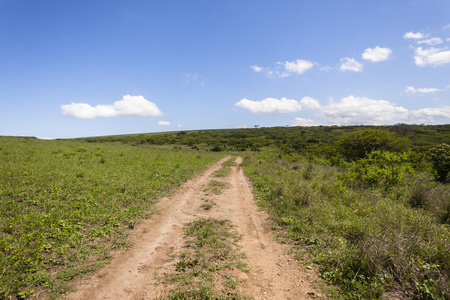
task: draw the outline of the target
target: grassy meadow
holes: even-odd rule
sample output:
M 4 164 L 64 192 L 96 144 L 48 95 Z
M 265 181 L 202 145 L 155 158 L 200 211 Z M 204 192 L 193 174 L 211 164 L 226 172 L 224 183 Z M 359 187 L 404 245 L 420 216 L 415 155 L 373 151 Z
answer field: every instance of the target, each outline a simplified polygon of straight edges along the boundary
M 223 157 L 224 153 L 189 151 L 183 151 L 171 148 L 159 149 L 118 144 L 91 144 L 80 141 L 46 141 L 30 138 L 0 137 L 0 264 L 2 272 L 0 276 L 0 300 L 12 297 L 24 298 L 43 290 L 47 296 L 52 298 L 66 291 L 68 283 L 75 277 L 91 271 L 105 263 L 111 250 L 126 245 L 128 232 L 143 218 L 149 217 L 155 211 L 151 208 L 157 197 L 167 194 L 182 182 L 203 170 Z
M 0 264 L 3 270 L 0 279 L 0 298 L 26 298 L 39 292 L 53 298 L 64 292 L 72 279 L 93 270 L 107 261 L 111 249 L 126 246 L 127 234 L 141 218 L 150 217 L 157 197 L 168 193 L 181 182 L 203 170 L 214 162 L 229 154 L 242 156 L 244 172 L 252 181 L 259 206 L 272 214 L 274 229 L 293 245 L 300 261 L 317 264 L 321 277 L 337 289 L 329 298 L 360 299 L 450 299 L 450 135 L 450 125 L 414 125 L 398 124 L 393 126 L 303 127 L 290 127 L 158 133 L 47 141 L 21 137 L 0 137 Z M 194 246 L 179 260 L 186 263 L 197 262 L 189 271 L 202 273 L 201 266 L 210 266 L 210 262 L 197 260 Z M 172 276 L 187 280 L 193 277 L 182 270 Z M 208 227 L 221 225 L 213 220 L 200 220 Z M 213 193 L 222 189 L 213 182 L 208 188 Z M 210 292 L 197 299 L 214 299 Z M 216 177 L 227 176 L 225 167 Z M 180 295 L 175 293 L 168 298 L 179 299 Z

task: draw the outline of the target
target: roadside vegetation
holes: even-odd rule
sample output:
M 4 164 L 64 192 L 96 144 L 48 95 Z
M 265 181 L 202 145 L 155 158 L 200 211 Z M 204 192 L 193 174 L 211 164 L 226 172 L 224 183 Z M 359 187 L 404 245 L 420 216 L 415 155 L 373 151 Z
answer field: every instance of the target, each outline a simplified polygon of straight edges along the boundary
M 420 152 L 411 150 L 410 143 L 402 137 L 387 131 L 370 129 L 343 134 L 336 143 L 331 143 L 327 152 L 322 155 L 315 153 L 301 154 L 276 151 L 255 153 L 247 156 L 244 162 L 244 170 L 254 183 L 254 191 L 259 195 L 259 205 L 270 211 L 277 226 L 285 229 L 287 236 L 300 246 L 299 258 L 309 259 L 318 264 L 322 277 L 340 288 L 344 297 L 348 299 L 368 299 L 391 298 L 450 299 L 450 186 L 445 184 L 448 180 L 450 156 L 449 147 L 445 144 Z
M 127 242 L 127 234 L 141 219 L 150 217 L 154 211 L 152 207 L 158 197 L 166 194 L 181 183 L 223 157 L 223 154 L 211 152 L 185 151 L 174 149 L 158 149 L 117 144 L 91 144 L 79 141 L 44 141 L 31 138 L 0 137 L 0 264 L 1 268 L 0 283 L 0 300 L 12 297 L 25 298 L 37 293 L 51 298 L 66 291 L 70 281 L 76 277 L 92 271 L 107 262 L 111 249 L 123 247 Z
M 398 124 L 393 126 L 346 126 L 290 127 L 193 131 L 99 137 L 68 140 L 42 141 L 31 138 L 0 137 L 0 265 L 3 270 L 0 277 L 0 299 L 14 297 L 25 299 L 42 291 L 51 298 L 66 291 L 68 282 L 99 267 L 107 261 L 111 249 L 126 246 L 126 235 L 140 219 L 152 216 L 154 201 L 225 155 L 242 155 L 244 173 L 252 179 L 259 205 L 272 215 L 275 230 L 279 230 L 297 247 L 298 259 L 316 262 L 322 278 L 337 286 L 345 299 L 450 299 L 450 125 L 416 125 Z M 202 291 L 211 297 L 240 296 L 232 289 L 222 289 L 222 285 L 208 286 L 204 280 L 219 276 L 210 269 L 212 265 L 208 252 L 216 238 L 209 239 L 201 247 L 194 242 L 197 229 L 204 233 L 218 224 L 228 231 L 233 232 L 226 221 L 202 219 L 186 228 L 189 241 L 185 253 L 178 256 L 177 270 L 164 280 L 175 286 L 183 282 L 192 283 L 191 290 L 185 288 L 170 294 L 164 299 L 202 299 Z M 220 178 L 227 176 L 227 161 L 204 192 L 213 194 L 222 192 Z M 236 242 L 233 235 L 224 234 L 228 239 L 220 242 L 231 245 Z M 203 209 L 210 210 L 215 203 L 206 199 Z

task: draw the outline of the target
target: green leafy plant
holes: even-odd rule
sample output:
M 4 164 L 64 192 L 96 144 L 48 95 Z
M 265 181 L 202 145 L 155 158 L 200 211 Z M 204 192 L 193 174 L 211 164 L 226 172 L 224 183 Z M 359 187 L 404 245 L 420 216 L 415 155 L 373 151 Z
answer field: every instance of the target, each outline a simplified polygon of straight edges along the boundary
M 446 183 L 450 183 L 450 146 L 444 143 L 432 148 L 429 152 L 430 156 L 430 160 L 432 161 L 435 173 L 436 179 L 439 182 Z
M 344 182 L 350 185 L 363 187 L 382 186 L 389 188 L 405 181 L 407 175 L 413 173 L 413 170 L 411 166 L 408 162 L 408 156 L 406 153 L 398 154 L 386 151 L 373 151 L 365 158 L 354 161 L 349 164 L 348 171 L 341 176 L 340 177 Z

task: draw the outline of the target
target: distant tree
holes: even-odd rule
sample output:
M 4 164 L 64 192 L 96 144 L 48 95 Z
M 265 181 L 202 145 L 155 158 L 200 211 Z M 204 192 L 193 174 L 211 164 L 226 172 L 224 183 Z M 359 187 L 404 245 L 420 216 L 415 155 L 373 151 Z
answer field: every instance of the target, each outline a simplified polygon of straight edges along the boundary
M 223 148 L 219 145 L 215 145 L 212 149 L 211 147 L 211 151 L 215 152 L 219 152 L 223 151 Z

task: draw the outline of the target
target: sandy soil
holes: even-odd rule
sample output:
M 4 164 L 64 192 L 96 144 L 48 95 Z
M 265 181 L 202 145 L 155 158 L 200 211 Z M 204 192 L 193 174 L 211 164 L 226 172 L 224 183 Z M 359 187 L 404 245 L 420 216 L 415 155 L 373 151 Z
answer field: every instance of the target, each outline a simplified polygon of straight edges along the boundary
M 240 245 L 247 257 L 245 260 L 251 270 L 247 274 L 236 270 L 231 274 L 247 281 L 243 287 L 242 294 L 249 295 L 256 299 L 299 299 L 324 298 L 319 291 L 314 288 L 311 283 L 317 276 L 314 271 L 299 266 L 297 260 L 291 255 L 289 246 L 275 241 L 268 216 L 265 212 L 259 211 L 254 202 L 250 186 L 240 166 L 241 158 L 236 159 L 237 164 L 226 178 L 218 178 L 213 175 L 229 157 L 221 160 L 198 177 L 183 184 L 180 189 L 169 198 L 163 198 L 157 203 L 158 214 L 139 224 L 131 239 L 132 246 L 126 250 L 116 253 L 110 263 L 77 287 L 75 292 L 64 295 L 62 299 L 153 299 L 164 294 L 164 287 L 157 284 L 157 274 L 170 267 L 169 256 L 183 248 L 184 243 L 182 227 L 187 223 L 199 217 L 225 218 L 231 220 L 238 232 L 243 235 Z M 213 180 L 227 182 L 228 187 L 224 188 L 221 194 L 215 195 L 207 191 L 208 183 Z M 200 206 L 205 203 L 205 198 L 216 203 L 209 211 Z

